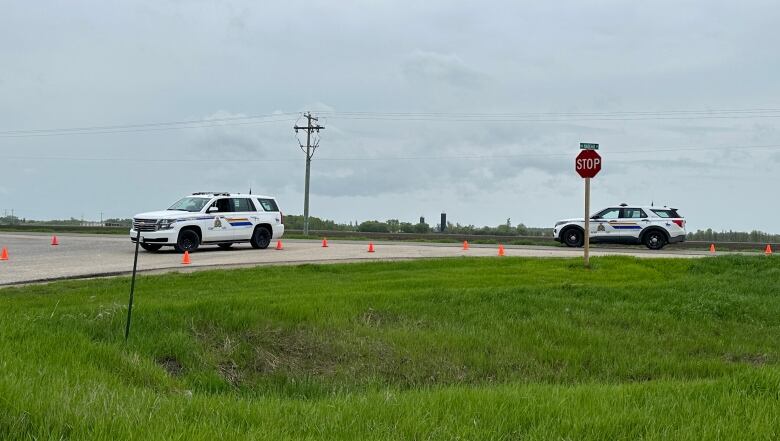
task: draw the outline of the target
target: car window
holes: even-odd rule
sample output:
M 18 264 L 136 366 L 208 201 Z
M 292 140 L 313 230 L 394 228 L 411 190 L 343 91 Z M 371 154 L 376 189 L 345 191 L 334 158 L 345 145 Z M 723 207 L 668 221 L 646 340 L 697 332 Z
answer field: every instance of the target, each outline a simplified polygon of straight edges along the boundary
M 257 200 L 262 207 L 264 211 L 274 212 L 279 211 L 276 203 L 275 200 L 271 199 L 262 199 L 258 198 Z
M 611 208 L 603 210 L 601 212 L 597 214 L 597 217 L 601 219 L 615 219 L 619 218 L 620 210 L 619 208 Z
M 660 217 L 665 218 L 673 218 L 680 217 L 675 210 L 667 209 L 652 209 L 653 212 Z
M 217 208 L 216 212 L 224 213 L 233 212 L 232 205 L 229 199 L 225 198 L 218 199 L 210 206 Z
M 638 208 L 624 208 L 622 218 L 646 218 L 647 216 L 645 212 L 642 209 Z
M 168 210 L 172 210 L 194 212 L 198 212 L 207 204 L 209 200 L 208 198 L 194 197 L 186 197 L 181 199 L 172 205 Z
M 248 198 L 231 198 L 230 203 L 232 211 L 237 212 L 249 212 L 256 211 L 253 202 Z

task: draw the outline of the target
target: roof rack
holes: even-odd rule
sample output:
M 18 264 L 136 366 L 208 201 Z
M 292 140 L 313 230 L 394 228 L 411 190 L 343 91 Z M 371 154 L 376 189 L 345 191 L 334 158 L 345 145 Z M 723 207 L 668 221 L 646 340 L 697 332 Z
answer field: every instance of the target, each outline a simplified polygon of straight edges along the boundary
M 626 207 L 629 205 L 625 203 L 622 203 L 618 206 L 622 207 Z
M 230 196 L 230 193 L 228 192 L 195 192 L 191 194 L 194 195 L 205 195 L 224 196 Z

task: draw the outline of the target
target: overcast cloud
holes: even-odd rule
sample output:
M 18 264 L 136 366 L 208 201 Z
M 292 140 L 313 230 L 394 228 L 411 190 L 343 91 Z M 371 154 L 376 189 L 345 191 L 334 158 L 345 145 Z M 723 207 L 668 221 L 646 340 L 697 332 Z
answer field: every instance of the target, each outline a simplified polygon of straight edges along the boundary
M 201 190 L 253 191 L 277 196 L 285 213 L 302 213 L 304 162 L 292 125 L 304 122 L 292 113 L 308 110 L 322 115 L 323 132 L 312 170 L 311 214 L 340 221 L 397 218 L 411 222 L 424 215 L 434 224 L 441 211 L 460 224 L 495 225 L 510 219 L 533 226 L 549 226 L 557 219 L 582 215 L 582 183 L 572 166 L 580 141 L 600 142 L 606 166 L 593 183 L 593 207 L 625 202 L 675 205 L 689 220 L 689 228 L 779 231 L 780 207 L 773 198 L 780 158 L 780 112 L 694 119 L 667 112 L 661 118 L 626 121 L 624 117 L 561 118 L 559 114 L 575 112 L 655 112 L 677 110 L 780 109 L 779 4 L 775 1 L 618 1 L 494 2 L 314 1 L 230 1 L 67 1 L 0 1 L 0 132 L 190 120 L 213 120 L 216 127 L 89 135 L 0 137 L 0 206 L 26 218 L 123 217 L 166 206 L 185 193 Z M 409 120 L 348 117 L 345 112 L 536 114 L 541 121 L 465 121 L 461 118 Z M 225 118 L 276 113 L 280 116 L 249 124 L 221 123 Z

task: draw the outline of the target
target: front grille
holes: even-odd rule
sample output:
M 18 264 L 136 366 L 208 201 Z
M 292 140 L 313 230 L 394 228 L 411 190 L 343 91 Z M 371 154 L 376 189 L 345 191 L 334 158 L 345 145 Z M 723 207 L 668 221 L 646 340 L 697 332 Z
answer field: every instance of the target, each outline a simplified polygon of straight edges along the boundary
M 157 219 L 133 219 L 133 228 L 135 231 L 150 232 L 157 231 Z

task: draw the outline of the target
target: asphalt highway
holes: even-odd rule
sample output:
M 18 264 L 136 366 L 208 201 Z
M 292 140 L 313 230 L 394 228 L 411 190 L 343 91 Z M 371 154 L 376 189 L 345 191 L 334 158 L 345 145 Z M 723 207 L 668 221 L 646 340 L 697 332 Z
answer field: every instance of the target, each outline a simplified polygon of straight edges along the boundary
M 373 260 L 403 260 L 407 259 L 473 256 L 497 256 L 497 245 L 471 245 L 469 250 L 463 250 L 460 244 L 419 243 L 409 242 L 374 242 L 375 252 L 367 252 L 368 243 L 348 240 L 329 241 L 329 247 L 323 248 L 320 240 L 283 240 L 284 249 L 280 251 L 270 247 L 265 250 L 254 250 L 247 244 L 239 244 L 227 251 L 214 247 L 204 247 L 191 254 L 191 265 L 182 265 L 182 255 L 167 247 L 153 254 L 140 249 L 138 268 L 140 272 L 147 273 L 286 264 L 351 262 Z M 10 260 L 0 262 L 0 286 L 76 278 L 85 278 L 129 274 L 132 270 L 135 245 L 125 236 L 78 234 L 59 234 L 59 246 L 51 246 L 51 235 L 32 233 L 1 233 L 0 248 L 7 247 Z M 639 257 L 673 257 L 686 258 L 707 256 L 708 252 L 697 252 L 670 247 L 658 252 L 633 247 L 617 248 L 592 248 L 592 256 L 615 255 L 629 255 Z M 582 255 L 582 250 L 557 247 L 533 246 L 506 246 L 506 256 L 549 257 L 577 257 Z

